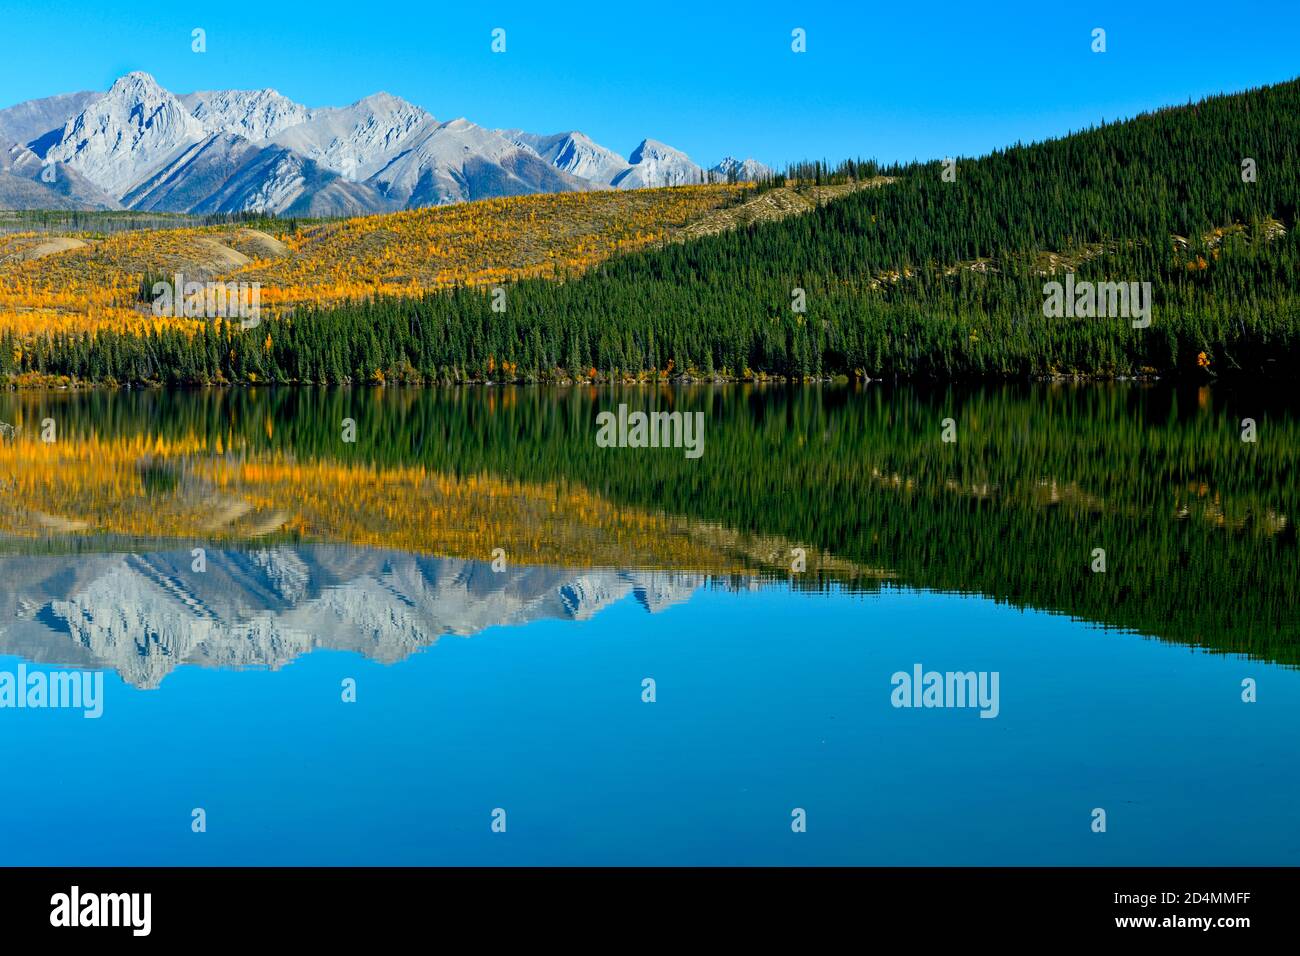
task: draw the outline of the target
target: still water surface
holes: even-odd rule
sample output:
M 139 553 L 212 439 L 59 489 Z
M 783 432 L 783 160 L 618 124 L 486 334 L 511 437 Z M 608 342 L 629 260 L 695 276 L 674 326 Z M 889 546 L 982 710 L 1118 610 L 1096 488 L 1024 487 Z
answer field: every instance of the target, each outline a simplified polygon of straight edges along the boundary
M 1300 595 L 1294 518 L 1300 505 L 1300 414 L 1280 399 L 1225 390 L 1111 386 L 923 390 L 872 386 L 862 389 L 232 391 L 0 395 L 0 420 L 22 428 L 0 447 L 0 675 L 75 669 L 103 674 L 102 717 L 86 720 L 79 709 L 0 708 L 0 751 L 6 764 L 0 864 L 1296 864 L 1299 860 Z M 596 448 L 596 414 L 619 405 L 705 412 L 705 452 Z M 897 707 L 896 674 L 933 671 L 997 675 L 995 707 Z M 1258 441 L 1241 442 L 1241 418 L 1255 419 Z M 193 809 L 206 811 L 207 832 L 192 832 Z M 940 440 L 946 417 L 956 425 L 956 443 Z M 1106 810 L 1106 832 L 1093 832 L 1094 809 Z

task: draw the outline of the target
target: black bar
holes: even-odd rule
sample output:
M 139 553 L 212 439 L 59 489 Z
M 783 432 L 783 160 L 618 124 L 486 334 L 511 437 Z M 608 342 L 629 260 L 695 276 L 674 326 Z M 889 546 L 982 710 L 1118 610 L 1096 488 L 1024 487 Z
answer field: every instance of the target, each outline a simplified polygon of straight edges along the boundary
M 733 942 L 842 933 L 856 941 L 903 932 L 921 942 L 948 938 L 980 941 L 1095 938 L 1186 941 L 1194 936 L 1229 943 L 1244 934 L 1295 932 L 1298 871 L 1292 868 L 1122 868 L 706 869 L 144 868 L 0 869 L 0 921 L 7 940 L 34 937 L 94 940 L 202 942 L 375 940 L 404 933 L 450 946 L 464 932 L 485 942 L 516 934 L 536 945 L 558 933 L 567 939 L 677 941 L 719 934 Z M 149 894 L 149 936 L 134 936 L 144 923 L 143 911 L 110 901 L 122 914 L 117 927 L 51 926 L 60 893 L 67 898 L 61 918 L 70 915 L 72 886 L 78 887 L 79 913 L 93 919 L 101 894 Z M 1210 927 L 1188 923 L 1209 918 Z

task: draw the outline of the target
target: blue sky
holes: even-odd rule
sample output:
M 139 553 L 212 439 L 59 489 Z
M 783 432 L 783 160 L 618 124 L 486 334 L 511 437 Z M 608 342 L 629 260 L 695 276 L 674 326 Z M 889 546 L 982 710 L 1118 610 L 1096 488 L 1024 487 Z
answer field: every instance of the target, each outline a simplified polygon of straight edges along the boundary
M 778 164 L 797 158 L 877 157 L 885 160 L 970 155 L 1217 92 L 1238 90 L 1300 75 L 1300 5 L 1291 0 L 1256 3 L 1002 3 L 821 4 L 810 10 L 788 3 L 539 5 L 496 2 L 449 6 L 393 0 L 380 6 L 318 2 L 170 4 L 60 0 L 39 5 L 0 0 L 0 107 L 58 92 L 104 88 L 125 71 L 145 69 L 171 90 L 272 87 L 307 105 L 342 105 L 381 89 L 407 98 L 446 120 L 462 115 L 480 124 L 545 132 L 577 128 L 626 155 L 646 135 L 674 145 L 709 165 L 729 152 Z M 1092 28 L 1107 29 L 1107 53 L 1090 52 Z M 191 53 L 190 30 L 206 29 L 208 52 Z M 807 53 L 791 53 L 791 29 L 807 30 Z M 506 29 L 507 53 L 490 52 L 492 28 Z

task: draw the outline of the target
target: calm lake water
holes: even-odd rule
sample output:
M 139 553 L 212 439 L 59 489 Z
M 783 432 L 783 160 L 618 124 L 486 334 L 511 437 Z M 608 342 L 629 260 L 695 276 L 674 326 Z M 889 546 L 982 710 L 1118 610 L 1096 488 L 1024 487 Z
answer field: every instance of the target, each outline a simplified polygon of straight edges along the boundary
M 1300 508 L 1300 409 L 1274 396 L 1230 389 L 1119 385 L 920 389 L 867 387 L 633 389 L 307 390 L 0 394 L 0 494 L 0 706 L 0 751 L 6 764 L 0 864 L 1300 864 L 1300 556 L 1294 523 Z M 597 446 L 597 415 L 618 408 L 703 415 L 703 450 Z M 92 707 L 14 706 L 66 676 L 102 689 Z

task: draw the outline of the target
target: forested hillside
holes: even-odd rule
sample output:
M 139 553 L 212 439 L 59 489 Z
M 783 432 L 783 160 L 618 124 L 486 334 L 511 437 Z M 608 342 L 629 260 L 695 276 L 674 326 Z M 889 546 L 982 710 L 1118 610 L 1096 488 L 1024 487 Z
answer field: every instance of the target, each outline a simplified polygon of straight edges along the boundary
M 485 288 L 433 293 L 417 299 L 375 298 L 273 317 L 252 333 L 231 326 L 160 330 L 141 337 L 106 331 L 0 342 L 0 371 L 126 382 L 313 382 L 621 379 L 653 374 L 978 378 L 1163 374 L 1287 374 L 1300 348 L 1300 267 L 1295 226 L 1300 178 L 1300 80 L 1165 110 L 1040 144 L 1017 146 L 946 169 L 942 161 L 879 171 L 898 179 L 884 188 L 858 191 L 799 216 L 615 258 L 570 281 L 526 280 L 507 285 L 504 312 Z M 1151 283 L 1150 327 L 1135 328 L 1127 316 L 1046 318 L 1044 285 L 1068 272 L 1080 280 Z

